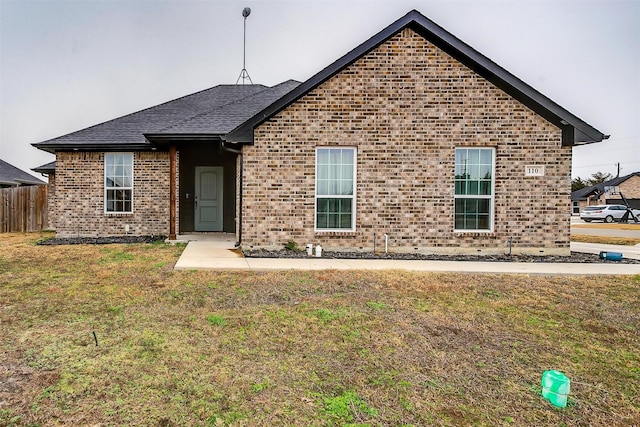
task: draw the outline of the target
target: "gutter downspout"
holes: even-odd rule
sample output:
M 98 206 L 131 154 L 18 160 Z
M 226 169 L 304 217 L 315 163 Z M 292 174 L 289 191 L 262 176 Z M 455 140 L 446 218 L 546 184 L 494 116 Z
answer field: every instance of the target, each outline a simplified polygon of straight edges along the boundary
M 239 203 L 238 216 L 237 220 L 238 222 L 238 240 L 235 245 L 236 247 L 240 247 L 242 240 L 242 212 L 243 206 L 242 202 L 243 198 L 243 158 L 242 151 L 234 148 L 226 147 L 226 141 L 222 140 L 221 145 L 223 149 L 229 152 L 234 153 L 239 156 L 240 160 L 239 173 L 240 174 L 239 181 L 239 196 L 238 205 Z

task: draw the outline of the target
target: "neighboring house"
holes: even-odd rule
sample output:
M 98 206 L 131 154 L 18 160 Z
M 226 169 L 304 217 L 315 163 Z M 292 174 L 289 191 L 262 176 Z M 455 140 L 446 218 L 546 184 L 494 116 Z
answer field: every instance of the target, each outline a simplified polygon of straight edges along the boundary
M 511 241 L 513 251 L 540 254 L 569 254 L 571 153 L 574 145 L 603 141 L 608 137 L 532 88 L 419 13 L 413 10 L 302 84 L 290 80 L 274 87 L 255 85 L 219 86 L 58 138 L 33 145 L 56 155 L 55 192 L 58 213 L 55 227 L 59 236 L 83 235 L 163 234 L 173 238 L 178 234 L 202 231 L 234 231 L 243 248 L 281 247 L 288 242 L 321 244 L 326 249 L 371 250 L 387 236 L 389 250 L 403 252 L 488 253 L 505 251 Z
M 640 209 L 640 172 L 635 172 L 624 176 L 615 178 L 611 180 L 591 186 L 580 189 L 572 192 L 571 196 L 572 204 L 572 214 L 579 215 L 580 211 L 586 206 L 609 204 L 624 204 L 621 195 L 622 193 L 632 209 Z
M 0 188 L 46 184 L 43 181 L 20 169 L 0 159 Z

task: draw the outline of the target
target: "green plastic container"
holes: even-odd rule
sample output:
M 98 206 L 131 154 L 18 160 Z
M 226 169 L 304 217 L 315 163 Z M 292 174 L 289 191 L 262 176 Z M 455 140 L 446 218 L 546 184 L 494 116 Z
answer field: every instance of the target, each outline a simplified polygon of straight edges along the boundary
M 556 370 L 550 370 L 543 373 L 541 382 L 542 384 L 542 396 L 551 402 L 555 407 L 564 408 L 567 404 L 567 397 L 570 391 L 570 380 L 563 373 Z

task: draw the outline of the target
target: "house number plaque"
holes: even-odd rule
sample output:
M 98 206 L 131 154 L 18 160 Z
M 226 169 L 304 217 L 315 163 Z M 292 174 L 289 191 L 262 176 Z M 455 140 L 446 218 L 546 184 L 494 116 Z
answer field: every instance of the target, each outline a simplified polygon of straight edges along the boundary
M 544 176 L 545 174 L 545 166 L 543 165 L 528 165 L 526 166 L 525 167 L 525 175 L 526 177 L 539 176 Z

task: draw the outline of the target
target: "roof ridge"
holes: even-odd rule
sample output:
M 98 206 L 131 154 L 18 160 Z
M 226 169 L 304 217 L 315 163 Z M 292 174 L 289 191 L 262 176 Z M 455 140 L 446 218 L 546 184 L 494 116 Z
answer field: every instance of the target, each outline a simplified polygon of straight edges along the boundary
M 208 88 L 185 95 L 139 110 L 113 118 L 72 132 L 32 144 L 33 146 L 37 147 L 54 141 L 63 138 L 75 135 L 82 132 L 119 120 L 139 114 L 160 107 L 165 106 L 171 103 L 179 101 L 192 96 L 198 95 L 217 88 L 229 86 L 236 86 L 231 84 L 220 84 Z M 261 86 L 266 88 L 266 86 L 259 84 L 249 85 L 252 86 Z
M 161 133 L 172 128 L 182 125 L 204 115 L 209 114 L 215 111 L 242 101 L 244 101 L 259 94 L 261 94 L 270 89 L 274 88 L 275 86 L 271 87 L 265 86 L 265 89 L 248 95 L 244 97 L 236 99 L 224 104 L 222 104 L 211 109 L 201 112 L 172 124 L 152 133 Z M 227 85 L 230 86 L 236 86 L 234 85 Z
M 301 83 L 294 79 L 290 79 L 283 82 L 277 84 L 273 86 L 265 86 L 265 89 L 251 94 L 241 98 L 239 98 L 225 104 L 220 105 L 216 107 L 206 111 L 198 113 L 185 119 L 154 132 L 152 132 L 149 134 L 161 133 L 180 126 L 185 124 L 196 119 L 221 109 L 226 108 L 232 105 L 241 103 L 263 94 L 268 91 L 273 90 L 286 84 L 292 83 L 294 82 L 299 84 Z

